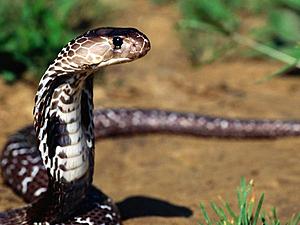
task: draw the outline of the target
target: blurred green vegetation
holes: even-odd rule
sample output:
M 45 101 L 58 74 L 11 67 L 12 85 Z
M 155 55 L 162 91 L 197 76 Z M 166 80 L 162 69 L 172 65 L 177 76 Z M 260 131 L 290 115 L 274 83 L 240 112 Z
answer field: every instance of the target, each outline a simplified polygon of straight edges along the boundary
M 99 18 L 105 19 L 108 15 L 108 7 L 104 5 L 98 0 L 92 0 L 87 2 L 78 0 L 68 1 L 70 0 L 51 0 L 53 1 L 41 0 L 37 1 L 31 0 L 12 0 L 8 1 L 0 1 L 0 24 L 1 28 L 0 39 L 0 73 L 4 80 L 12 83 L 24 70 L 29 71 L 37 80 L 41 76 L 46 69 L 47 65 L 53 60 L 59 51 L 67 42 L 73 38 L 77 32 L 87 28 L 96 17 L 99 22 Z
M 193 65 L 197 65 L 210 62 L 229 52 L 235 51 L 239 45 L 244 45 L 255 51 L 244 51 L 244 55 L 255 57 L 267 56 L 283 62 L 287 65 L 273 75 L 278 75 L 296 68 L 300 69 L 300 0 L 150 0 L 156 4 L 177 4 L 182 16 L 177 22 L 177 26 L 183 45 Z M 0 25 L 2 29 L 0 36 L 0 76 L 7 81 L 12 82 L 24 71 L 28 71 L 38 79 L 43 73 L 47 66 L 55 57 L 61 47 L 77 34 L 88 28 L 92 22 L 101 19 L 106 20 L 111 12 L 110 8 L 99 0 L 84 1 L 80 0 L 55 0 L 51 1 L 41 0 L 37 1 L 31 0 L 12 0 L 10 1 L 0 1 Z M 259 25 L 248 27 L 245 18 L 254 20 Z
M 213 211 L 216 215 L 218 219 L 214 221 L 210 218 L 205 206 L 201 202 L 200 207 L 205 223 L 205 224 L 209 225 L 217 224 L 218 225 L 255 225 L 259 224 L 268 225 L 278 225 L 282 224 L 277 216 L 276 208 L 273 208 L 269 214 L 268 214 L 262 210 L 262 207 L 264 199 L 264 194 L 261 195 L 257 203 L 255 201 L 255 196 L 253 193 L 253 181 L 250 181 L 248 185 L 243 177 L 237 190 L 238 206 L 239 211 L 236 214 L 230 204 L 221 199 L 222 205 L 220 206 L 213 202 L 210 204 Z M 289 225 L 299 225 L 300 221 L 300 212 L 296 215 L 292 216 L 292 218 L 284 224 Z M 199 221 L 198 225 L 204 225 L 204 223 L 200 222 Z
M 264 55 L 280 61 L 287 65 L 273 75 L 277 75 L 296 68 L 300 68 L 300 0 L 176 0 L 177 4 L 182 16 L 177 25 L 181 38 L 183 44 L 192 63 L 197 65 L 214 61 L 224 54 L 229 52 L 235 51 L 237 46 L 244 45 L 255 51 L 244 51 L 245 55 L 256 57 Z M 246 27 L 250 23 L 245 23 L 245 19 L 252 20 L 252 24 L 259 24 L 252 27 Z M 155 2 L 162 2 L 158 0 Z

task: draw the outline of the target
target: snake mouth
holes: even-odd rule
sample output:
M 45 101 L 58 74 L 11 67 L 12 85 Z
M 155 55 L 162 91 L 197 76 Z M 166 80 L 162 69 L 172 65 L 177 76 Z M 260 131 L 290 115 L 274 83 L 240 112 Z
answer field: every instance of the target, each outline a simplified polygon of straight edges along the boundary
M 151 47 L 151 45 L 149 39 L 144 39 L 144 40 L 141 53 L 139 57 L 139 58 L 144 56 L 150 51 Z
M 116 59 L 111 59 L 97 63 L 91 65 L 92 69 L 96 70 L 95 71 L 100 69 L 100 68 L 115 64 L 117 64 L 129 62 L 135 59 L 129 58 L 114 58 Z

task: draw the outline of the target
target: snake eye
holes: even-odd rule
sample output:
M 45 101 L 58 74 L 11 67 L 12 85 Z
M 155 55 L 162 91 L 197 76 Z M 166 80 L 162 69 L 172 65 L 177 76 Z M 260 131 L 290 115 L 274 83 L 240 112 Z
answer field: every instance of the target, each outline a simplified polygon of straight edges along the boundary
M 121 37 L 117 36 L 113 38 L 113 42 L 115 50 L 116 49 L 120 49 L 122 44 L 123 44 L 123 39 Z

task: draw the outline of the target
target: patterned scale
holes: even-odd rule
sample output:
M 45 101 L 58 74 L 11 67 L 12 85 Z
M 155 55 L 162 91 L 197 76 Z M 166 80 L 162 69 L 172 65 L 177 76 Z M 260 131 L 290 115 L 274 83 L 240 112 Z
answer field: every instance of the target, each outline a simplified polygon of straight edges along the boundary
M 116 109 L 111 109 L 95 110 L 94 114 L 95 134 L 96 137 L 105 137 L 125 135 L 131 135 L 153 133 L 167 133 L 184 135 L 191 135 L 203 137 L 234 138 L 275 138 L 289 136 L 300 136 L 300 121 L 292 120 L 282 121 L 284 120 L 269 120 L 247 119 L 234 119 L 201 115 L 193 113 L 188 113 L 169 111 L 154 109 L 128 109 L 118 108 Z
M 5 182 L 11 186 L 15 192 L 19 194 L 26 202 L 33 202 L 45 192 L 47 188 L 48 180 L 46 169 L 43 165 L 41 158 L 36 146 L 37 146 L 35 132 L 32 126 L 28 126 L 10 137 L 6 145 L 2 154 L 1 167 L 3 177 Z

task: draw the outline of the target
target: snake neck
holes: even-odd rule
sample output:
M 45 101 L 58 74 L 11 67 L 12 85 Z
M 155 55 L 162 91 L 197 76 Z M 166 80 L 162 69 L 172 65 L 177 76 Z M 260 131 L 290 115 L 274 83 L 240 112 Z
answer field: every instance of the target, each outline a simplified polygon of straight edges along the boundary
M 58 81 L 54 80 L 52 83 L 52 87 L 48 89 L 46 93 L 42 93 L 37 99 L 35 111 L 35 118 L 39 119 L 35 121 L 35 125 L 39 146 L 39 150 L 49 177 L 48 189 L 43 198 L 35 204 L 30 214 L 36 215 L 35 221 L 39 221 L 47 219 L 57 222 L 72 214 L 78 208 L 80 203 L 85 197 L 88 189 L 92 181 L 93 169 L 94 144 L 93 123 L 92 84 L 92 79 L 89 75 L 84 73 L 71 76 L 62 76 Z

